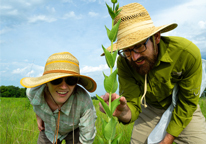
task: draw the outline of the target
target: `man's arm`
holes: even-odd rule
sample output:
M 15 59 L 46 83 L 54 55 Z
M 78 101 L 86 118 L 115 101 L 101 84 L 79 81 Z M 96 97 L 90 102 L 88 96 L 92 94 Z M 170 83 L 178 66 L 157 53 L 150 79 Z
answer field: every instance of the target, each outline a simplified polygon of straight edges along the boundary
M 198 103 L 201 84 L 202 69 L 202 65 L 201 56 L 199 50 L 195 45 L 191 43 L 187 48 L 189 52 L 185 51 L 182 52 L 181 57 L 182 62 L 181 63 L 182 73 L 182 78 L 180 82 L 178 82 L 179 89 L 178 94 L 178 100 L 176 106 L 173 111 L 171 120 L 168 126 L 167 131 L 167 132 L 176 137 L 180 134 L 185 127 L 189 124 L 192 119 L 193 114 L 197 107 Z
M 159 144 L 172 144 L 175 138 L 175 137 L 168 133 L 167 133 L 164 138 Z

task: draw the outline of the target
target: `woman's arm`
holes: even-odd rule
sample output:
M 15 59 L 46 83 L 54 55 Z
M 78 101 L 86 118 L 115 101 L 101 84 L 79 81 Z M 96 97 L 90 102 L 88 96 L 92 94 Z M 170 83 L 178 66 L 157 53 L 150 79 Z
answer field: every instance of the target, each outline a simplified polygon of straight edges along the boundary
M 45 129 L 44 126 L 44 122 L 36 113 L 37 122 L 39 131 L 41 131 Z

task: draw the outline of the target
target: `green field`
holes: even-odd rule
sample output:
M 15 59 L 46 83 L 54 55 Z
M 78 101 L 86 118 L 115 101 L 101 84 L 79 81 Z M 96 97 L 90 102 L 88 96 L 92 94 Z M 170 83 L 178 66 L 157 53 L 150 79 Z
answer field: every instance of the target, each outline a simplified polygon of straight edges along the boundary
M 33 109 L 29 102 L 27 98 L 1 98 L 0 101 L 1 108 L 0 121 L 1 132 L 0 136 L 0 140 L 1 144 L 36 144 L 39 132 L 38 130 L 35 113 L 34 114 Z M 121 141 L 121 144 L 127 144 L 129 143 L 133 124 L 127 125 L 125 126 L 121 124 L 117 124 L 117 133 L 122 132 L 123 134 Z M 98 101 L 94 100 L 93 101 L 94 105 L 96 109 L 98 118 L 97 119 L 96 123 L 97 131 L 97 135 L 102 137 L 101 129 L 102 129 L 101 121 L 100 117 L 104 117 L 106 120 L 106 118 L 105 114 L 101 113 L 99 110 L 98 105 Z M 206 117 L 206 98 L 201 98 L 199 102 L 199 104 L 205 117 Z M 96 138 L 95 139 L 94 144 L 98 144 L 98 142 Z

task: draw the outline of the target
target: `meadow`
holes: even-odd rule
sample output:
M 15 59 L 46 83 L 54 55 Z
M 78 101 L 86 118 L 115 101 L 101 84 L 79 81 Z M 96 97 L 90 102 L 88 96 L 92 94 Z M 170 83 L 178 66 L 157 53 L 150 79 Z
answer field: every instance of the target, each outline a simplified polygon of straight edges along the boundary
M 30 101 L 26 98 L 0 98 L 1 111 L 0 118 L 0 125 L 1 129 L 0 136 L 0 143 L 3 144 L 36 144 L 37 142 L 39 132 L 38 130 L 35 113 L 34 114 L 33 109 L 29 102 Z M 129 144 L 131 134 L 133 125 L 133 123 L 132 123 L 128 125 L 118 124 L 117 127 L 117 133 L 123 132 L 123 135 L 121 139 L 121 144 Z M 97 136 L 103 137 L 102 136 L 102 131 L 101 133 L 102 126 L 100 117 L 106 118 L 105 114 L 101 113 L 99 110 L 98 106 L 98 102 L 97 100 L 93 100 L 94 105 L 96 109 L 98 118 L 97 119 L 96 124 L 97 132 Z M 206 98 L 202 98 L 198 101 L 204 116 L 206 117 Z M 94 144 L 98 144 L 98 140 L 96 136 L 94 143 Z M 63 144 L 65 143 L 64 141 Z

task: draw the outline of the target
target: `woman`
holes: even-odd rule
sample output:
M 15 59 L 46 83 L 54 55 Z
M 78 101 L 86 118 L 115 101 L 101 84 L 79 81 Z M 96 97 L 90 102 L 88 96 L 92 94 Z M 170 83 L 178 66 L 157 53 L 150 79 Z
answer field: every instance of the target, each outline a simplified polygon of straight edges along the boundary
M 79 64 L 78 60 L 74 56 L 68 52 L 63 52 L 59 53 L 56 53 L 50 56 L 47 61 L 45 67 L 43 75 L 40 77 L 26 77 L 20 80 L 21 85 L 27 88 L 26 94 L 30 101 L 36 114 L 38 127 L 40 131 L 37 144 L 61 143 L 62 140 L 65 139 L 67 143 L 92 143 L 95 137 L 96 133 L 95 123 L 96 119 L 96 112 L 91 99 L 89 95 L 86 91 L 93 92 L 96 90 L 96 82 L 92 78 L 82 75 L 80 75 Z M 77 84 L 79 84 L 85 88 L 84 89 Z

